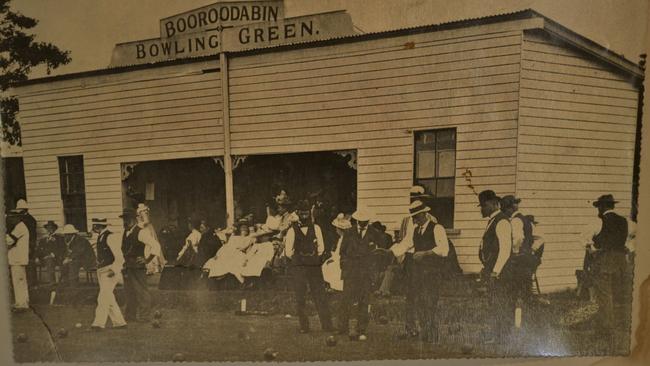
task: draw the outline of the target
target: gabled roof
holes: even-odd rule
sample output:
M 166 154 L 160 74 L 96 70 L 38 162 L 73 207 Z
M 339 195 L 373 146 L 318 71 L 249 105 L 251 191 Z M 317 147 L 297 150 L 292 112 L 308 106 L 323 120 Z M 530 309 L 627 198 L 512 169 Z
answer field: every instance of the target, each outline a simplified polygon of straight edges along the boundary
M 241 55 L 271 52 L 276 52 L 287 49 L 303 48 L 354 42 L 363 40 L 376 39 L 432 32 L 513 21 L 517 20 L 536 19 L 540 21 L 529 23 L 526 29 L 533 30 L 533 29 L 542 30 L 572 46 L 617 69 L 638 79 L 642 79 L 645 71 L 637 64 L 601 45 L 573 31 L 532 9 L 527 9 L 514 12 L 475 18 L 471 18 L 436 24 L 417 26 L 391 30 L 336 37 L 329 39 L 288 44 L 266 47 L 242 51 L 232 52 L 231 55 Z M 71 79 L 88 76 L 112 74 L 152 67 L 156 67 L 205 60 L 217 55 L 155 62 L 153 63 L 102 69 L 33 79 L 18 83 L 17 86 L 43 83 L 53 81 Z

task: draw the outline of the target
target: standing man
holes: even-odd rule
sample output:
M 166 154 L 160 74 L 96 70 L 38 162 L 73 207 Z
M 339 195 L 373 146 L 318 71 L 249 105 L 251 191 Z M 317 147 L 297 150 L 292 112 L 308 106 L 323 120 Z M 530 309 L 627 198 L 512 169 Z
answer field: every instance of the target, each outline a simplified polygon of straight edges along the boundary
M 479 195 L 479 204 L 482 216 L 489 219 L 480 245 L 479 257 L 483 265 L 481 273 L 482 279 L 488 283 L 488 294 L 490 302 L 490 315 L 494 317 L 491 337 L 487 343 L 503 342 L 509 334 L 511 328 L 514 324 L 515 301 L 513 273 L 510 264 L 510 259 L 512 251 L 512 230 L 509 218 L 499 209 L 500 198 L 491 190 L 484 190 Z
M 8 246 L 8 263 L 10 267 L 12 281 L 12 285 L 14 292 L 14 304 L 11 311 L 18 313 L 27 311 L 29 308 L 29 298 L 26 268 L 29 262 L 29 250 L 30 234 L 27 226 L 21 218 L 21 212 L 18 210 L 12 210 L 7 219 L 7 224 L 8 228 L 14 225 L 10 232 L 6 234 L 6 242 Z
M 319 226 L 313 223 L 311 216 L 311 207 L 306 200 L 299 203 L 297 213 L 300 221 L 292 223 L 286 234 L 285 243 L 285 256 L 291 259 L 291 270 L 293 278 L 297 310 L 300 326 L 300 333 L 309 333 L 309 322 L 306 312 L 306 297 L 308 289 L 315 304 L 319 317 L 322 329 L 326 331 L 334 330 L 332 323 L 327 296 L 325 289 L 325 283 L 321 269 L 321 257 L 325 248 L 321 230 Z
M 87 270 L 95 265 L 95 254 L 89 241 L 85 238 L 79 235 L 79 231 L 71 224 L 65 224 L 63 230 L 64 240 L 66 248 L 66 255 L 62 262 L 62 267 L 61 274 L 62 278 L 61 285 L 76 286 L 79 282 L 79 271 L 82 267 Z
M 512 255 L 511 262 L 515 277 L 514 288 L 516 292 L 517 299 L 527 302 L 532 298 L 532 275 L 537 261 L 533 254 L 533 244 L 534 240 L 533 233 L 533 224 L 528 217 L 522 214 L 519 210 L 519 204 L 522 200 L 512 195 L 506 195 L 500 200 L 501 211 L 510 219 L 512 230 Z
M 600 197 L 592 205 L 598 209 L 598 215 L 602 221 L 601 229 L 593 238 L 593 245 L 587 246 L 593 258 L 592 267 L 594 272 L 593 277 L 596 294 L 596 301 L 598 305 L 598 311 L 595 324 L 596 332 L 603 335 L 613 336 L 614 324 L 614 286 L 621 286 L 620 279 L 626 268 L 626 241 L 628 234 L 628 224 L 626 219 L 613 211 L 617 202 L 611 194 L 607 194 Z M 630 286 L 626 282 L 624 286 Z
M 122 252 L 125 260 L 124 277 L 124 284 L 126 296 L 126 301 L 125 316 L 127 321 L 140 321 L 144 322 L 149 321 L 149 317 L 151 312 L 152 300 L 146 281 L 146 265 L 153 260 L 156 256 L 160 256 L 161 251 L 160 244 L 151 236 L 149 232 L 138 225 L 136 218 L 137 214 L 134 209 L 127 208 L 123 210 L 123 214 L 119 217 L 123 219 L 124 229 L 124 233 L 122 239 Z
M 42 238 L 38 241 L 35 261 L 37 265 L 42 265 L 45 267 L 47 274 L 46 283 L 54 284 L 56 281 L 55 267 L 61 264 L 66 253 L 66 246 L 63 237 L 55 233 L 59 226 L 54 221 L 50 220 L 44 226 L 47 232 L 46 236 Z
M 15 212 L 19 214 L 23 223 L 25 224 L 29 232 L 29 263 L 26 270 L 28 282 L 33 285 L 37 283 L 37 272 L 35 262 L 37 251 L 36 252 L 37 238 L 37 223 L 34 217 L 29 212 L 29 207 L 27 201 L 24 199 L 19 199 L 16 204 L 16 208 Z
M 95 316 L 91 329 L 99 331 L 104 329 L 109 317 L 112 323 L 112 327 L 116 329 L 125 329 L 127 325 L 114 295 L 114 291 L 115 287 L 121 278 L 121 273 L 124 261 L 121 249 L 121 242 L 119 237 L 107 229 L 107 218 L 92 218 L 92 229 L 94 233 L 98 234 L 96 246 L 97 256 L 97 274 L 99 286 L 99 291 Z
M 343 233 L 340 250 L 341 272 L 344 285 L 340 308 L 338 334 L 347 334 L 349 330 L 349 320 L 353 305 L 357 304 L 356 329 L 349 333 L 350 339 L 365 341 L 367 337 L 367 329 L 369 322 L 368 308 L 372 286 L 372 278 L 374 274 L 373 250 L 382 246 L 383 236 L 373 227 L 369 225 L 369 214 L 365 209 L 359 208 L 352 216 L 353 220 L 352 227 Z

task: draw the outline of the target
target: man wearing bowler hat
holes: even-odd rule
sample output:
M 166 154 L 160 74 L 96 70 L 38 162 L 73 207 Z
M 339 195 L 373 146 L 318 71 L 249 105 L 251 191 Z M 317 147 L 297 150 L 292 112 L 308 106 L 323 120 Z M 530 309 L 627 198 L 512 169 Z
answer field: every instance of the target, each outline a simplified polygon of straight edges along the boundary
M 127 321 L 141 321 L 145 322 L 149 320 L 152 303 L 152 299 L 148 289 L 146 278 L 146 265 L 156 257 L 161 255 L 161 250 L 160 245 L 156 239 L 152 237 L 150 233 L 137 224 L 137 214 L 135 209 L 130 208 L 126 208 L 120 216 L 123 220 L 124 228 L 121 247 L 125 262 L 123 274 L 124 274 L 124 284 L 126 299 L 125 317 Z
M 488 220 L 479 249 L 479 257 L 483 266 L 481 277 L 488 285 L 488 294 L 490 302 L 490 314 L 492 325 L 492 334 L 486 343 L 505 342 L 514 323 L 514 315 L 516 302 L 513 283 L 514 277 L 510 260 L 512 252 L 512 231 L 509 219 L 500 209 L 500 199 L 493 190 L 481 191 L 478 197 L 482 216 Z
M 44 282 L 47 283 L 55 283 L 56 281 L 55 267 L 62 264 L 63 259 L 66 253 L 66 246 L 63 237 L 57 234 L 58 225 L 54 221 L 50 220 L 43 226 L 46 230 L 47 234 L 39 240 L 36 249 L 37 252 L 35 261 L 37 265 L 44 265 L 47 276 Z
M 601 230 L 593 236 L 593 244 L 586 247 L 592 256 L 593 281 L 596 293 L 596 301 L 598 305 L 598 312 L 595 318 L 595 329 L 597 333 L 611 336 L 613 332 L 615 319 L 614 312 L 614 286 L 621 286 L 617 279 L 622 278 L 626 265 L 626 241 L 628 234 L 628 224 L 626 219 L 613 211 L 617 202 L 610 193 L 599 197 L 592 205 L 598 209 L 598 215 L 602 222 Z
M 90 329 L 97 330 L 103 330 L 109 317 L 113 328 L 118 329 L 122 329 L 126 328 L 126 322 L 114 295 L 115 286 L 120 282 L 122 267 L 124 263 L 124 259 L 122 254 L 120 237 L 107 229 L 108 223 L 106 218 L 92 218 L 92 231 L 97 234 L 96 252 L 97 251 L 97 273 L 99 288 L 95 317 Z

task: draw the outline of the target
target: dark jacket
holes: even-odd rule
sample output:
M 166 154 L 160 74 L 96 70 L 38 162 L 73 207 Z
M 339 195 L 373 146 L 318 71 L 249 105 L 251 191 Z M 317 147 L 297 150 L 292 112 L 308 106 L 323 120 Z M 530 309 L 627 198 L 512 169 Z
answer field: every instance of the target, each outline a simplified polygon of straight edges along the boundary
M 491 273 L 493 270 L 499 254 L 499 243 L 496 231 L 496 228 L 499 222 L 503 220 L 508 220 L 508 217 L 503 212 L 499 212 L 492 221 L 489 227 L 487 227 L 482 239 L 482 245 L 479 250 L 479 257 L 484 267 L 485 273 Z
M 53 254 L 55 261 L 59 264 L 61 263 L 66 254 L 66 245 L 63 236 L 57 234 L 51 235 L 53 236 L 48 235 L 40 239 L 37 244 L 36 251 L 36 257 L 41 260 L 49 255 Z
M 89 241 L 81 236 L 76 234 L 73 239 L 67 246 L 67 253 L 66 257 L 72 260 L 72 262 L 79 264 L 83 268 L 87 269 L 95 267 L 96 263 L 95 254 Z
M 602 216 L 602 225 L 601 230 L 594 238 L 594 247 L 603 251 L 612 251 L 625 252 L 625 245 L 628 234 L 628 224 L 625 218 L 613 212 L 608 212 Z
M 374 267 L 374 261 L 373 250 L 379 247 L 383 247 L 385 238 L 381 233 L 371 226 L 367 227 L 363 238 L 360 236 L 358 227 L 356 224 L 344 232 L 340 250 L 342 278 L 345 279 L 351 277 L 368 277 L 373 273 Z

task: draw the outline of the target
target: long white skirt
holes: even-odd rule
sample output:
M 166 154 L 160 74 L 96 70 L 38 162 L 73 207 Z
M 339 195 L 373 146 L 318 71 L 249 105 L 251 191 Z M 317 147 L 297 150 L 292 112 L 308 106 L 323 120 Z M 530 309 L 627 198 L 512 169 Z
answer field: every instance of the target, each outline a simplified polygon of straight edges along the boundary
M 246 252 L 246 261 L 241 272 L 242 276 L 249 277 L 260 277 L 263 269 L 267 267 L 273 259 L 275 252 L 273 244 L 269 242 L 255 244 Z
M 343 281 L 341 277 L 340 256 L 338 251 L 332 252 L 332 257 L 325 262 L 322 266 L 322 270 L 324 279 L 329 284 L 332 289 L 339 291 L 343 291 Z
M 209 272 L 208 277 L 211 278 L 224 276 L 229 273 L 234 275 L 240 282 L 244 283 L 242 272 L 247 259 L 246 253 L 242 250 L 246 250 L 246 245 L 250 245 L 251 238 L 243 237 L 233 236 L 226 245 L 219 249 L 216 255 L 204 264 L 203 269 Z

